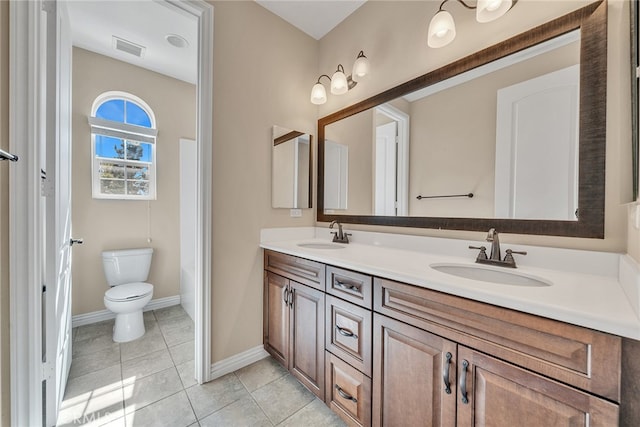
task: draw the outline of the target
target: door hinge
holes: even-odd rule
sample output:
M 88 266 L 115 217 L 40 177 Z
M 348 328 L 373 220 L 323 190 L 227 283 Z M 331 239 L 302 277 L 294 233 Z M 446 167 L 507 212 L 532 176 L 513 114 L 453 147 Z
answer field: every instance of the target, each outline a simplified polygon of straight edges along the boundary
M 46 285 L 43 285 L 42 288 L 42 293 L 45 293 L 46 291 Z
M 43 381 L 47 381 L 52 379 L 53 377 L 53 373 L 54 367 L 53 369 L 53 364 L 47 362 L 43 362 L 41 366 L 42 370 L 41 373 L 42 377 L 41 377 Z
M 54 194 L 54 187 L 53 182 L 48 181 L 47 178 L 47 173 L 42 168 L 40 172 L 41 184 L 41 197 L 52 197 Z
M 56 3 L 52 1 L 46 1 L 46 0 L 42 2 L 42 11 L 49 13 L 51 13 L 55 11 L 55 9 L 54 8 Z

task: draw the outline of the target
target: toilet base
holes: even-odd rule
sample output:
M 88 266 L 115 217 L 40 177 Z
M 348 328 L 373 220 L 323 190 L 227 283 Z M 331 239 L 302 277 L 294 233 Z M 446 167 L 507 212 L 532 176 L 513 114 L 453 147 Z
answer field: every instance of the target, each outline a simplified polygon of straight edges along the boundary
M 115 342 L 122 343 L 132 341 L 141 337 L 145 334 L 145 329 L 142 309 L 131 313 L 121 313 L 116 315 L 115 324 L 113 330 L 113 341 Z

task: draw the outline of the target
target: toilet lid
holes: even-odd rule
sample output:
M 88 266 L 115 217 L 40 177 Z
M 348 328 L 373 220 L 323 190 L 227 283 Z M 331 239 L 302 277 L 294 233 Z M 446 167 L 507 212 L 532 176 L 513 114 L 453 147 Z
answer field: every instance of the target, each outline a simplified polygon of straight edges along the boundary
M 153 291 L 153 285 L 143 282 L 134 282 L 136 283 L 131 283 L 115 286 L 105 292 L 105 298 L 106 298 L 112 301 L 123 301 L 142 298 L 152 293 Z

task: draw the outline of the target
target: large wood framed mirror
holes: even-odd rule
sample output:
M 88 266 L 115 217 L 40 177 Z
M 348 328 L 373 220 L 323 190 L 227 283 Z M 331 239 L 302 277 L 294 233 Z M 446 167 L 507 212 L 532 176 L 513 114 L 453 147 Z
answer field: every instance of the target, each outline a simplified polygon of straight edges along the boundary
M 604 238 L 607 63 L 607 2 L 596 2 L 318 120 L 318 168 L 317 217 L 320 222 L 336 220 L 345 223 L 481 231 L 494 227 L 503 232 L 527 234 Z

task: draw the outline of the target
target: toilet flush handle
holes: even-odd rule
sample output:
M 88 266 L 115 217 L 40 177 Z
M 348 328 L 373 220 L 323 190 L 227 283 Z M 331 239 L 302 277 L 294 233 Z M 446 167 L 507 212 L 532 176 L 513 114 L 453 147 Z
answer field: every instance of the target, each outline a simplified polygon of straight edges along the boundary
M 83 244 L 84 242 L 83 238 L 75 239 L 76 238 L 71 238 L 69 244 L 70 242 L 70 246 L 73 246 L 75 244 Z

